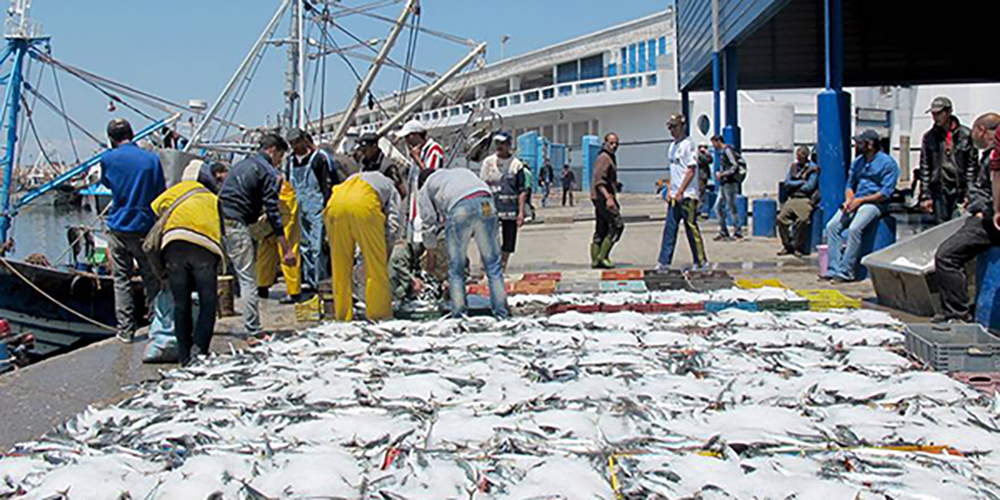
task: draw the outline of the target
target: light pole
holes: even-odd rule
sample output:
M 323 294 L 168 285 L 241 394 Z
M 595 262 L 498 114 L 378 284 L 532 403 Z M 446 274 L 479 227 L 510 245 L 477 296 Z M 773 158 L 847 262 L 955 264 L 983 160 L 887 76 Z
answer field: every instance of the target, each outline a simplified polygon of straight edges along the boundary
M 500 59 L 501 61 L 505 59 L 505 53 L 506 43 L 510 40 L 511 36 L 509 35 L 502 35 L 500 38 Z

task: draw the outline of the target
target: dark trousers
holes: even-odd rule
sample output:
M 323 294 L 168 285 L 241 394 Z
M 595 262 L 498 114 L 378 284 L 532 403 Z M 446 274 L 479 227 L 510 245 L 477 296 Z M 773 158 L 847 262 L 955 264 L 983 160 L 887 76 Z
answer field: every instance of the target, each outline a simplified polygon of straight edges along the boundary
M 178 343 L 180 364 L 185 365 L 190 362 L 194 354 L 208 354 L 214 330 L 218 300 L 217 274 L 220 260 L 218 256 L 204 248 L 187 242 L 176 241 L 169 244 L 164 251 L 164 258 L 168 274 L 169 286 L 175 302 L 175 330 Z M 200 307 L 196 325 L 192 323 L 192 292 L 197 292 Z
M 939 247 L 935 257 L 936 273 L 939 285 L 944 317 L 970 321 L 972 317 L 972 308 L 969 302 L 966 269 L 967 264 L 992 246 L 1000 246 L 1000 232 L 995 227 L 990 217 L 981 218 L 973 216 L 969 218 L 959 230 Z
M 935 224 L 940 224 L 949 221 L 953 219 L 957 210 L 959 203 L 963 201 L 961 193 L 958 189 L 940 187 L 933 190 L 931 195 L 933 203 L 933 213 Z
M 783 247 L 789 252 L 797 252 L 806 253 L 806 239 L 811 226 L 811 219 L 814 208 L 809 198 L 789 198 L 782 207 L 777 219 L 777 227 Z
M 571 187 L 563 186 L 562 199 L 562 206 L 567 206 L 567 196 L 568 198 L 570 206 L 573 206 L 573 193 Z
M 605 238 L 610 237 L 613 243 L 617 243 L 620 239 L 624 230 L 624 223 L 620 211 L 620 206 L 616 203 L 614 209 L 609 209 L 605 201 L 601 200 L 592 200 L 595 207 L 595 219 L 596 225 L 592 243 L 600 244 Z

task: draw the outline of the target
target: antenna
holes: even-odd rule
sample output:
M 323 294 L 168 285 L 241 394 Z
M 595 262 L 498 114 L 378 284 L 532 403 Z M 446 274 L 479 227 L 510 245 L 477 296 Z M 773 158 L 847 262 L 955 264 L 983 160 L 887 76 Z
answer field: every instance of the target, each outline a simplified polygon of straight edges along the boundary
M 30 19 L 30 12 L 32 0 L 11 0 L 11 6 L 8 10 L 8 17 L 6 24 L 5 36 L 8 38 L 34 38 L 40 36 L 42 29 L 40 24 L 35 22 Z

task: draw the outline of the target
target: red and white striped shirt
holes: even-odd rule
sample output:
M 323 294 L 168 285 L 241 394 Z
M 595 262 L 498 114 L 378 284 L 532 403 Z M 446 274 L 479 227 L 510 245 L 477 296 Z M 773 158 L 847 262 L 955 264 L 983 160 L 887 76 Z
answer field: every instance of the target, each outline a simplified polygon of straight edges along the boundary
M 421 157 L 422 169 L 434 171 L 439 168 L 443 168 L 445 164 L 445 156 L 443 147 L 432 139 L 428 139 L 421 150 Z

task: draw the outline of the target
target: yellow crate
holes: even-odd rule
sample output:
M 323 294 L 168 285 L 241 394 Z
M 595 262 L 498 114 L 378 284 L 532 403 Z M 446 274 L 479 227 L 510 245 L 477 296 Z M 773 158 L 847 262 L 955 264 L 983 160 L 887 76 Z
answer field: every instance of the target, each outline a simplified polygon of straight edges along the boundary
M 301 323 L 321 321 L 323 312 L 323 305 L 319 295 L 315 295 L 311 299 L 296 304 L 295 307 L 296 321 Z
M 855 299 L 847 296 L 837 290 L 797 290 L 796 293 L 809 301 L 810 310 L 816 311 L 820 311 L 832 309 L 843 309 L 847 308 L 856 309 L 861 307 L 862 303 L 861 299 Z
M 737 279 L 736 282 L 737 287 L 745 290 L 758 289 L 767 287 L 784 289 L 787 288 L 779 279 Z

